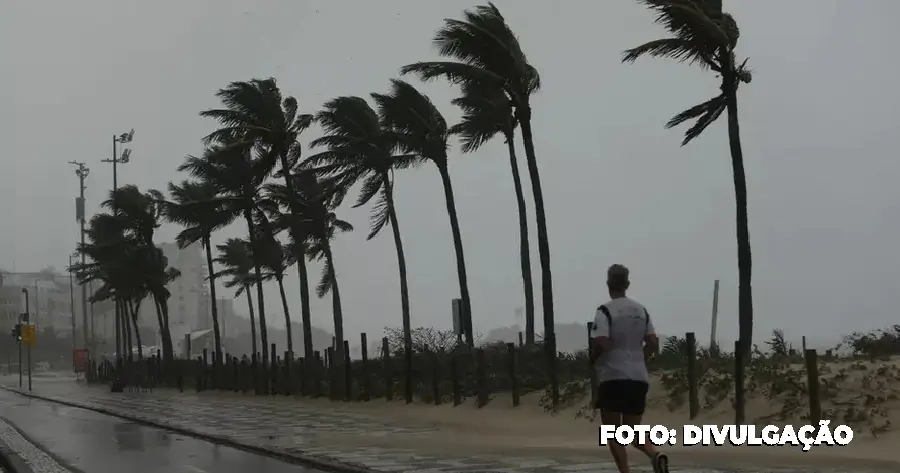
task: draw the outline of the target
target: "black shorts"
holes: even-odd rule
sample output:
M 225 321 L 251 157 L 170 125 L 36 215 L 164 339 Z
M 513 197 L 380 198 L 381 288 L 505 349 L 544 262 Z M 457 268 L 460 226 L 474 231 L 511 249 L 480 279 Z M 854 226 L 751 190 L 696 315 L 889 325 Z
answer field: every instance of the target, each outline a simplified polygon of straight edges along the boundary
M 646 406 L 646 400 L 649 388 L 648 383 L 642 381 L 630 380 L 612 380 L 601 382 L 598 389 L 597 398 L 594 407 L 602 411 L 619 413 L 636 416 L 644 413 Z

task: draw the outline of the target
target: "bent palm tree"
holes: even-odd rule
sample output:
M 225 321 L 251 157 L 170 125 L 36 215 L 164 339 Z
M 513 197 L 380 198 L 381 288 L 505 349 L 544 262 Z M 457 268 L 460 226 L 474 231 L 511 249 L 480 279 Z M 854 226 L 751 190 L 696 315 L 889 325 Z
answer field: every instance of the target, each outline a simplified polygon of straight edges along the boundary
M 675 127 L 689 120 L 697 120 L 686 132 L 682 145 L 685 145 L 697 137 L 726 110 L 728 118 L 728 129 L 736 202 L 736 216 L 739 282 L 739 340 L 744 353 L 749 355 L 752 344 L 753 318 L 752 288 L 752 261 L 748 219 L 747 192 L 738 116 L 737 91 L 740 83 L 750 83 L 752 76 L 744 61 L 737 65 L 735 50 L 739 36 L 739 29 L 732 15 L 722 12 L 722 0 L 638 0 L 657 15 L 656 23 L 663 25 L 672 36 L 646 43 L 624 52 L 623 62 L 630 63 L 642 56 L 663 57 L 694 64 L 717 73 L 721 79 L 720 92 L 716 97 L 679 113 L 666 124 L 667 128 Z
M 452 185 L 449 173 L 447 154 L 449 132 L 445 119 L 429 98 L 404 81 L 394 79 L 389 94 L 371 94 L 377 105 L 382 126 L 391 131 L 396 137 L 401 151 L 434 163 L 440 173 L 454 244 L 461 301 L 465 315 L 466 341 L 470 348 L 474 346 L 471 315 L 471 308 L 464 253 Z
M 415 155 L 396 155 L 398 144 L 394 134 L 381 126 L 378 115 L 363 98 L 345 96 L 330 100 L 315 117 L 315 121 L 324 129 L 325 135 L 312 141 L 310 148 L 324 147 L 328 149 L 309 157 L 302 164 L 304 168 L 314 168 L 317 172 L 334 178 L 338 192 L 345 193 L 358 182 L 362 180 L 362 190 L 353 208 L 365 205 L 376 197 L 371 213 L 370 230 L 366 240 L 372 239 L 390 222 L 398 260 L 405 363 L 405 394 L 407 402 L 412 402 L 412 353 L 411 322 L 406 262 L 394 201 L 394 170 L 409 168 L 422 161 Z
M 306 250 L 306 256 L 311 260 L 324 260 L 322 276 L 316 288 L 316 295 L 321 298 L 330 292 L 332 296 L 333 316 L 335 331 L 335 360 L 340 364 L 344 359 L 342 346 L 344 341 L 343 316 L 341 298 L 334 262 L 331 241 L 338 233 L 352 231 L 353 227 L 348 223 L 337 218 L 334 212 L 336 205 L 336 192 L 332 183 L 321 182 L 313 172 L 290 173 L 294 194 L 290 194 L 285 185 L 272 183 L 265 186 L 266 193 L 275 201 L 282 202 L 289 200 L 294 200 L 293 208 L 304 210 L 297 220 L 303 223 L 302 233 L 307 239 L 293 244 L 303 243 L 300 247 L 291 250 L 295 254 L 302 250 Z
M 555 361 L 556 357 L 553 295 L 549 243 L 543 195 L 534 147 L 531 120 L 530 96 L 540 88 L 540 79 L 537 70 L 529 64 L 516 36 L 498 9 L 491 3 L 464 12 L 462 20 L 445 19 L 444 26 L 434 35 L 433 42 L 441 55 L 450 59 L 446 61 L 418 62 L 401 68 L 401 74 L 414 73 L 425 81 L 440 77 L 456 84 L 480 83 L 503 90 L 514 107 L 515 116 L 522 130 L 522 136 L 535 205 L 539 256 L 542 273 L 542 309 L 544 321 L 544 336 L 548 343 L 547 349 L 552 398 L 555 403 L 558 398 L 558 383 L 556 379 Z
M 137 330 L 137 309 L 140 301 L 149 293 L 155 302 L 165 358 L 167 362 L 174 358 L 169 328 L 167 304 L 169 293 L 165 286 L 181 274 L 169 266 L 163 252 L 153 244 L 154 231 L 159 225 L 161 195 L 158 191 L 141 192 L 134 186 L 125 186 L 111 192 L 110 199 L 103 203 L 104 207 L 117 210 L 115 215 L 104 213 L 93 216 L 86 232 L 87 242 L 78 249 L 90 259 L 89 263 L 75 265 L 77 277 L 84 282 L 99 281 L 103 284 L 94 294 L 93 301 L 113 299 L 116 305 L 123 309 L 119 312 L 122 319 L 116 323 L 121 327 L 124 344 L 130 345 L 131 332 L 129 327 L 133 327 L 140 348 L 140 336 Z
M 512 103 L 501 89 L 482 82 L 474 82 L 463 85 L 463 95 L 451 102 L 463 110 L 462 121 L 450 128 L 450 133 L 462 137 L 462 152 L 469 153 L 474 152 L 498 133 L 503 135 L 507 145 L 516 199 L 519 222 L 519 243 L 521 271 L 525 301 L 526 343 L 530 345 L 534 343 L 534 292 L 531 272 L 530 249 L 526 206 L 518 166 L 514 139 L 516 124 Z
M 288 191 L 292 196 L 295 192 L 288 172 L 301 155 L 302 147 L 297 141 L 299 136 L 311 123 L 312 115 L 298 113 L 298 102 L 293 96 L 284 97 L 273 78 L 234 82 L 217 92 L 216 96 L 222 101 L 224 108 L 201 111 L 201 116 L 216 119 L 223 127 L 204 138 L 205 143 L 218 142 L 241 143 L 254 149 L 263 173 L 269 175 L 280 165 L 279 173 Z M 309 301 L 308 278 L 304 264 L 297 267 L 301 285 L 301 315 L 304 321 L 304 336 L 305 356 L 310 360 L 313 354 L 311 328 L 307 322 L 311 319 Z M 299 241 L 305 237 L 299 233 L 302 225 L 298 220 L 299 208 L 290 207 L 288 221 L 293 238 Z M 287 328 L 288 345 L 292 347 L 292 335 L 289 322 Z
M 259 242 L 260 252 L 257 256 L 266 272 L 263 276 L 263 281 L 274 279 L 278 286 L 287 333 L 287 352 L 293 353 L 292 335 L 290 335 L 291 325 L 290 311 L 284 288 L 284 276 L 291 260 L 290 255 L 285 253 L 290 250 L 279 241 L 276 235 L 276 230 L 263 211 L 258 211 L 257 215 L 258 227 L 260 231 Z
M 173 200 L 165 203 L 163 213 L 169 221 L 185 227 L 176 237 L 176 242 L 179 248 L 184 248 L 199 241 L 205 250 L 206 255 L 208 278 L 210 287 L 211 311 L 214 332 L 216 353 L 223 354 L 220 326 L 217 307 L 215 272 L 210 239 L 213 232 L 224 227 L 232 222 L 236 216 L 228 211 L 221 200 L 217 199 L 218 195 L 215 184 L 207 181 L 183 181 L 179 184 L 169 183 L 168 188 Z
M 259 159 L 253 159 L 248 145 L 230 143 L 213 145 L 205 150 L 203 158 L 188 156 L 178 170 L 187 172 L 201 180 L 213 183 L 226 209 L 236 217 L 242 215 L 247 225 L 251 248 L 255 254 L 258 250 L 259 233 L 254 216 L 258 206 L 260 187 L 266 176 L 264 167 Z M 268 365 L 269 351 L 264 348 L 268 346 L 267 329 L 262 281 L 262 271 L 260 262 L 254 258 L 254 278 L 261 283 L 256 284 L 259 319 L 260 339 L 263 346 L 261 353 L 262 370 Z
M 230 238 L 223 244 L 216 246 L 218 255 L 214 260 L 222 269 L 215 273 L 216 278 L 229 277 L 223 282 L 224 287 L 231 289 L 237 288 L 234 297 L 238 297 L 242 294 L 246 294 L 251 326 L 252 351 L 254 355 L 258 353 L 254 305 L 250 288 L 258 282 L 252 273 L 254 266 L 254 260 L 249 241 L 236 238 Z

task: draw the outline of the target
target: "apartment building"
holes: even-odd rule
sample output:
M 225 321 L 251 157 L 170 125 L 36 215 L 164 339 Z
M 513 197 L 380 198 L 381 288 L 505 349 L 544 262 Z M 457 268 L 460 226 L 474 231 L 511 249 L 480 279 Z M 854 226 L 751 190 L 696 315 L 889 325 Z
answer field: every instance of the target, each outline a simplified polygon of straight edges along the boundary
M 72 304 L 74 299 L 76 330 L 81 330 L 82 321 L 81 314 L 81 295 L 79 286 L 74 285 L 74 295 L 70 290 L 70 282 L 68 274 L 58 273 L 49 268 L 38 272 L 7 272 L 0 274 L 0 329 L 10 329 L 17 323 L 19 315 L 25 311 L 23 288 L 28 289 L 30 320 L 40 331 L 51 326 L 58 333 L 72 332 Z

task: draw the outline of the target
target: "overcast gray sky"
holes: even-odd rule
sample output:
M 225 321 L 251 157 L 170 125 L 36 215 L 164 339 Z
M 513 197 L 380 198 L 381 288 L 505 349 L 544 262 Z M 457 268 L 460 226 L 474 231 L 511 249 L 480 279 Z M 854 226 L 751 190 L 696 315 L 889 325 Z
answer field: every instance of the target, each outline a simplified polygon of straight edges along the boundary
M 132 162 L 120 168 L 119 182 L 163 190 L 185 155 L 201 152 L 200 138 L 215 126 L 197 113 L 218 104 L 212 93 L 230 81 L 271 76 L 311 114 L 329 97 L 383 92 L 402 64 L 436 58 L 429 41 L 444 17 L 457 17 L 476 0 L 344 0 L 316 1 L 158 0 L 0 1 L 0 142 L 3 146 L 0 180 L 0 267 L 22 270 L 64 265 L 77 237 L 73 200 L 78 184 L 68 160 L 89 162 L 88 210 L 93 213 L 111 185 L 110 135 L 136 128 Z M 733 183 L 724 118 L 687 148 L 679 148 L 682 130 L 663 130 L 668 117 L 717 93 L 713 75 L 668 61 L 647 59 L 630 66 L 619 64 L 621 50 L 662 35 L 649 13 L 630 0 L 543 2 L 501 0 L 496 2 L 519 35 L 530 60 L 541 72 L 544 88 L 534 99 L 534 129 L 548 216 L 558 322 L 583 322 L 605 298 L 604 271 L 610 263 L 624 263 L 633 270 L 633 296 L 645 302 L 665 334 L 695 330 L 707 338 L 713 278 L 722 279 L 720 341 L 736 338 L 737 284 Z M 740 54 L 749 56 L 755 80 L 740 90 L 740 112 L 749 191 L 757 337 L 782 327 L 790 338 L 832 339 L 843 333 L 896 323 L 900 274 L 898 200 L 898 67 L 892 59 L 900 34 L 894 27 L 900 5 L 894 0 L 725 1 L 741 26 Z M 451 166 L 469 273 L 476 330 L 511 324 L 522 301 L 515 202 L 504 144 L 498 140 L 472 156 L 452 151 Z M 397 206 L 408 257 L 413 325 L 450 326 L 450 299 L 458 294 L 451 237 L 438 174 L 431 166 L 398 175 Z M 365 242 L 366 210 L 341 210 L 359 230 L 334 243 L 348 335 L 400 323 L 396 258 L 389 232 Z M 459 114 L 449 103 L 457 92 L 443 83 L 422 86 L 451 121 Z M 331 327 L 330 299 L 314 301 L 314 325 Z M 269 320 L 280 323 L 276 289 L 269 288 Z M 286 285 L 299 320 L 299 291 L 294 277 Z M 245 228 L 236 225 L 218 237 L 242 236 Z M 171 239 L 178 229 L 166 225 L 159 239 Z M 534 249 L 535 287 L 540 288 L 539 267 Z M 529 221 L 535 216 L 529 191 Z

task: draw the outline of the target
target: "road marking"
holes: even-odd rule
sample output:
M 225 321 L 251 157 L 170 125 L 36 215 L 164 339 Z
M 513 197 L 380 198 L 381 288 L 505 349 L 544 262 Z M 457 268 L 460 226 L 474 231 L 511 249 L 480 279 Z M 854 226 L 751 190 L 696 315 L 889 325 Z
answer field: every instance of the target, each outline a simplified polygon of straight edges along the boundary
M 207 471 L 198 467 L 192 465 L 186 464 L 182 465 L 182 467 L 186 470 L 196 473 L 207 473 Z

